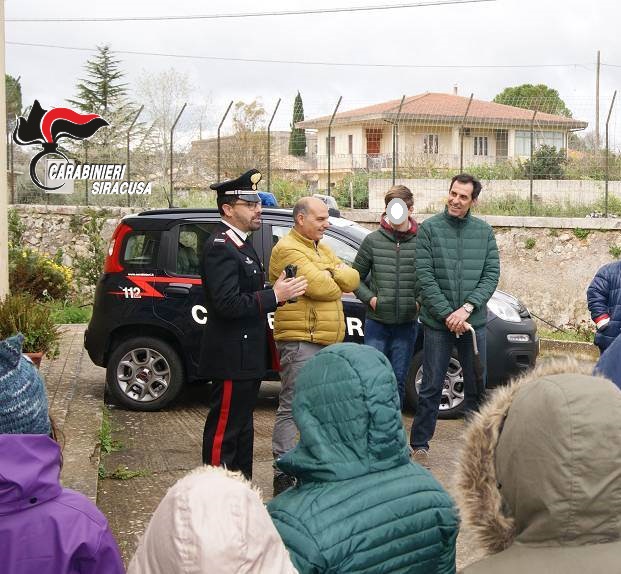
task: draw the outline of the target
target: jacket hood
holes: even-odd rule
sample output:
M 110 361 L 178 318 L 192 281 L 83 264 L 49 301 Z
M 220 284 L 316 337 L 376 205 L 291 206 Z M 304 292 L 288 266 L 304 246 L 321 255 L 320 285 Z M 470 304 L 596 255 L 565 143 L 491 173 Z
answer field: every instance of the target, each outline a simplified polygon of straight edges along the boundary
M 585 548 L 597 544 L 600 552 L 609 543 L 618 544 L 621 553 L 621 428 L 621 393 L 608 379 L 590 376 L 590 369 L 572 360 L 562 360 L 540 367 L 495 393 L 468 427 L 457 475 L 457 488 L 459 503 L 465 523 L 469 525 L 481 546 L 490 554 L 504 552 L 507 556 L 534 557 L 558 547 Z M 567 571 L 558 563 L 558 571 Z
M 296 389 L 293 405 L 293 416 L 300 434 L 298 445 L 277 461 L 278 468 L 297 477 L 302 481 L 336 481 L 348 479 L 410 463 L 402 421 L 396 381 L 388 359 L 373 347 L 351 343 L 341 343 L 324 348 L 303 366 L 296 380 Z
M 412 217 L 409 218 L 410 226 L 408 230 L 404 231 L 399 231 L 393 228 L 387 218 L 385 212 L 380 219 L 380 226 L 386 233 L 390 238 L 401 241 L 411 238 L 417 234 L 418 226 L 416 220 Z
M 128 574 L 200 574 L 206 572 L 213 574 L 293 574 L 297 572 L 292 565 L 288 553 L 263 504 L 260 493 L 238 473 L 234 473 L 222 468 L 205 466 L 195 469 L 170 488 L 153 515 L 150 522 L 128 567 Z
M 52 439 L 45 435 L 7 434 L 0 434 L 0 516 L 9 514 L 41 504 L 60 495 L 62 491 L 59 481 L 61 453 L 59 445 Z

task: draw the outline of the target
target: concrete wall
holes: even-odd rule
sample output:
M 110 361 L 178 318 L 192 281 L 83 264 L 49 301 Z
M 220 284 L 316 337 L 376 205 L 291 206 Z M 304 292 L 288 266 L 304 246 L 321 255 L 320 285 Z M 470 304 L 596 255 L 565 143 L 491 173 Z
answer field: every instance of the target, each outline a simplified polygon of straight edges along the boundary
M 604 192 L 605 181 L 581 180 L 534 180 L 533 185 L 533 197 L 535 201 L 553 204 L 562 204 L 566 202 L 573 204 L 590 204 L 600 200 Z M 416 210 L 420 212 L 437 211 L 445 201 L 450 183 L 450 179 L 397 179 L 396 184 L 406 185 L 414 192 Z M 481 202 L 488 198 L 497 197 L 501 195 L 514 195 L 527 200 L 530 195 L 530 180 L 485 180 L 480 198 Z M 392 179 L 369 179 L 369 210 L 379 210 L 383 208 L 383 197 L 392 184 Z M 609 186 L 609 194 L 621 198 L 621 181 L 610 181 Z
M 483 218 L 494 227 L 501 257 L 501 275 L 499 288 L 520 297 L 535 314 L 557 325 L 591 325 L 586 305 L 586 289 L 597 269 L 613 259 L 609 252 L 611 245 L 621 246 L 621 219 L 586 219 L 507 217 L 487 216 Z M 85 236 L 76 236 L 69 228 L 71 217 L 81 212 L 82 208 L 58 206 L 13 205 L 28 228 L 24 236 L 25 245 L 52 255 L 60 248 L 64 251 L 64 264 L 72 264 L 68 246 L 74 246 L 78 253 L 84 253 L 87 245 Z M 343 216 L 355 220 L 372 229 L 376 228 L 380 213 L 363 210 L 342 211 Z M 107 242 L 122 216 L 137 210 L 125 208 L 110 208 L 102 234 Z M 577 227 L 591 230 L 585 239 L 577 238 L 573 231 Z M 534 247 L 527 249 L 528 240 L 534 240 Z M 421 215 L 416 218 L 421 221 L 431 215 Z

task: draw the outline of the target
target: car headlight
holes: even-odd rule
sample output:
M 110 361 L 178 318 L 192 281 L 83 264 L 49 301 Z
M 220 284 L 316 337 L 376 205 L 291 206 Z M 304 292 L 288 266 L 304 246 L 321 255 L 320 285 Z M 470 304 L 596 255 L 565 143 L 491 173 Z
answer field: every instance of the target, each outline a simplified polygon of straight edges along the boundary
M 488 307 L 496 316 L 505 321 L 518 323 L 521 322 L 521 317 L 515 308 L 503 300 L 494 297 L 489 300 L 487 304 Z

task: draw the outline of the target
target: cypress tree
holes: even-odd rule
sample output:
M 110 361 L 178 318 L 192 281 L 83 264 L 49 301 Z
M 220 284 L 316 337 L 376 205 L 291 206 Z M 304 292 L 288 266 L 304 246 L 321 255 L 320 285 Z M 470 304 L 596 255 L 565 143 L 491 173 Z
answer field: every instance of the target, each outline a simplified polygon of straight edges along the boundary
M 289 143 L 289 154 L 295 156 L 301 157 L 305 155 L 306 151 L 306 141 L 305 130 L 300 128 L 295 127 L 296 123 L 304 120 L 304 111 L 302 99 L 299 90 L 294 101 L 292 122 L 291 125 L 291 133 Z

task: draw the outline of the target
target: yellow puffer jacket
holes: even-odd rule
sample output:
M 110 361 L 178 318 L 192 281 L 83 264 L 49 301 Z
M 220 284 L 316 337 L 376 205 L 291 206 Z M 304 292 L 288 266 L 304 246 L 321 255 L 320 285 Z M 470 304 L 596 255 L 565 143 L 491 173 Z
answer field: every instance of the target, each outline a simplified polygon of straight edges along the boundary
M 293 229 L 278 242 L 272 251 L 269 268 L 270 283 L 274 283 L 288 264 L 297 265 L 297 277 L 304 276 L 308 282 L 308 287 L 304 296 L 298 298 L 297 302 L 278 307 L 275 314 L 274 331 L 274 339 L 278 341 L 306 341 L 324 345 L 334 344 L 343 341 L 345 333 L 345 323 L 341 295 L 345 292 L 351 292 L 359 286 L 359 273 L 350 267 L 336 268 L 342 263 L 328 246 L 308 239 Z

